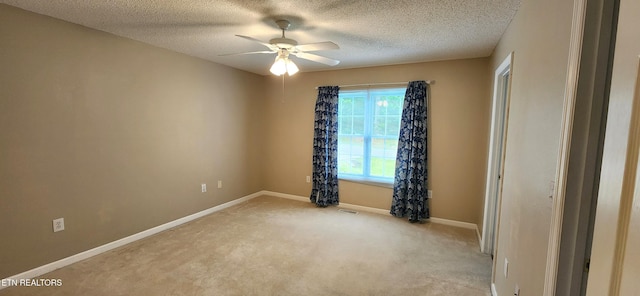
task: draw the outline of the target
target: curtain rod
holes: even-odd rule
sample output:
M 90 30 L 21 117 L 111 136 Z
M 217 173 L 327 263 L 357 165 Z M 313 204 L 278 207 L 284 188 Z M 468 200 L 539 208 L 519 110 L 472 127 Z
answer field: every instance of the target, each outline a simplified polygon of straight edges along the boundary
M 341 88 L 346 87 L 351 87 L 368 86 L 387 85 L 402 85 L 410 83 L 407 81 L 403 81 L 405 82 L 400 82 L 380 83 L 376 83 L 358 84 L 342 85 L 338 86 Z M 430 85 L 433 84 L 437 81 L 433 80 L 426 80 L 426 83 Z M 318 86 L 316 86 L 315 89 L 318 89 Z

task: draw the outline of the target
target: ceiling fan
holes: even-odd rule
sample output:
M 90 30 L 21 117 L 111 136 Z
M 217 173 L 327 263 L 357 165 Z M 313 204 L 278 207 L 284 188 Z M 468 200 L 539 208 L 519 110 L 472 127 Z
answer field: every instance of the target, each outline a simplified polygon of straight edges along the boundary
M 339 49 L 338 45 L 329 41 L 299 45 L 296 40 L 285 37 L 285 32 L 290 26 L 290 22 L 286 20 L 277 20 L 276 23 L 282 31 L 282 37 L 272 39 L 267 43 L 251 37 L 240 35 L 235 36 L 259 43 L 270 49 L 263 51 L 257 51 L 220 55 L 223 56 L 253 54 L 270 54 L 277 53 L 274 63 L 270 69 L 272 73 L 278 76 L 287 73 L 291 76 L 299 71 L 298 67 L 289 58 L 290 54 L 299 58 L 333 66 L 337 65 L 340 61 L 307 52 L 326 50 Z

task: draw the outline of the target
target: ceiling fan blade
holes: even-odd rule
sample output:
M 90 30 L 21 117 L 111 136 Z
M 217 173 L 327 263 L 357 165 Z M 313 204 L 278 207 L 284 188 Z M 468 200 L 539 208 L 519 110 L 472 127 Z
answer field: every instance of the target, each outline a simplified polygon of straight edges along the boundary
M 272 54 L 276 52 L 270 51 L 252 51 L 254 52 L 248 52 L 238 53 L 222 54 L 217 56 L 233 56 L 240 55 L 257 54 Z
M 298 45 L 296 47 L 298 50 L 307 52 L 311 51 L 328 50 L 339 49 L 338 45 L 332 42 L 328 41 L 324 42 L 322 42 L 306 44 Z
M 313 54 L 301 52 L 297 52 L 299 53 L 292 53 L 296 56 L 300 58 L 305 59 L 324 64 L 332 66 L 338 65 L 340 61 Z
M 242 38 L 259 43 L 265 46 L 274 51 L 277 51 L 278 49 L 277 47 L 271 44 L 267 43 L 264 42 L 254 38 L 246 36 L 240 35 L 235 35 L 235 36 Z

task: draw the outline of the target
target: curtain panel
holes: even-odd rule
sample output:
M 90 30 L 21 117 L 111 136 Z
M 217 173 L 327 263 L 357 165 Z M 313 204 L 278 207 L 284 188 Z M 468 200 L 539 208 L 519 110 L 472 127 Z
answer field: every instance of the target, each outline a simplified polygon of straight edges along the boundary
M 411 81 L 408 85 L 405 95 L 399 135 L 394 183 L 392 204 L 390 212 L 395 217 L 408 217 L 409 221 L 416 222 L 429 218 L 429 207 L 427 197 L 427 176 L 428 172 L 427 165 L 427 126 L 428 86 L 426 81 Z
M 310 200 L 318 206 L 323 207 L 331 205 L 336 205 L 339 203 L 338 188 L 338 159 L 337 155 L 338 137 L 338 104 L 339 86 L 324 86 L 318 88 L 318 95 L 315 107 L 314 138 L 313 139 L 313 173 L 312 188 Z

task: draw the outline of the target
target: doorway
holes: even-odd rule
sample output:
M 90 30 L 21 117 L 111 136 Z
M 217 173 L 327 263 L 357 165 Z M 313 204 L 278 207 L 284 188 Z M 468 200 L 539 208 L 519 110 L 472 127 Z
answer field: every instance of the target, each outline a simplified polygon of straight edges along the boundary
M 499 212 L 499 207 L 501 198 L 507 129 L 507 125 L 511 75 L 511 66 L 514 53 L 510 53 L 497 68 L 494 75 L 494 90 L 492 108 L 492 115 L 488 165 L 485 195 L 485 203 L 482 236 L 481 247 L 481 252 L 494 256 L 496 249 L 496 240 Z

